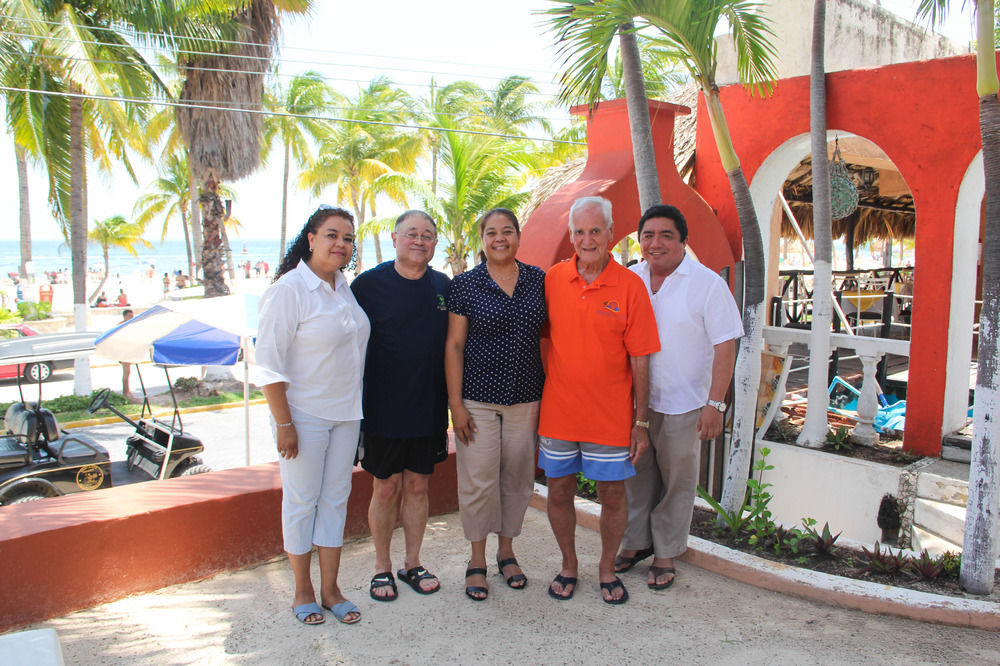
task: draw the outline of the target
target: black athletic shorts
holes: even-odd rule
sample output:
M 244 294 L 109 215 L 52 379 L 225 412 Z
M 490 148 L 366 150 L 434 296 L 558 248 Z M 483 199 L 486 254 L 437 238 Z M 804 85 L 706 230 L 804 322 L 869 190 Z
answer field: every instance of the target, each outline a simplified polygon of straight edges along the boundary
M 432 436 L 409 438 L 396 438 L 375 436 L 362 433 L 358 456 L 362 468 L 377 478 L 386 479 L 405 470 L 421 474 L 429 475 L 433 473 L 435 464 L 445 461 L 448 454 L 448 439 L 446 431 Z

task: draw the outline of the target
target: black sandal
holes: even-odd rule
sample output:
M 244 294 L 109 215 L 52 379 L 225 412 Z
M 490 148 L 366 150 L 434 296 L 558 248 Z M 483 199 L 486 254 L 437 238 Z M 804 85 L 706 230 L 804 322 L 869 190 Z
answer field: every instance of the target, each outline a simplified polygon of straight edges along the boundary
M 465 594 L 474 601 L 486 601 L 488 594 L 488 588 L 480 586 L 471 586 L 467 585 L 465 589 Z M 480 567 L 473 568 L 469 567 L 465 573 L 466 579 L 471 576 L 476 575 L 481 575 L 485 577 L 487 574 L 487 569 Z M 477 593 L 484 595 L 482 596 L 476 596 Z
M 551 584 L 548 589 L 549 596 L 555 599 L 562 601 L 570 600 L 573 597 L 577 583 L 577 578 L 564 576 L 559 574 L 554 578 L 553 583 L 559 583 L 563 588 L 563 594 L 560 594 L 554 591 Z M 567 586 L 573 586 L 567 595 L 565 591 Z
M 370 596 L 373 600 L 387 602 L 395 600 L 398 596 L 398 591 L 394 577 L 391 571 L 379 573 L 372 577 L 370 584 Z M 375 589 L 386 586 L 391 587 L 392 591 L 391 595 L 380 596 L 375 594 Z
M 653 546 L 638 550 L 632 557 L 617 555 L 614 561 L 614 567 L 616 575 L 628 571 L 641 561 L 653 555 L 654 551 Z
M 503 574 L 503 568 L 512 565 L 519 566 L 516 557 L 512 557 L 503 560 L 497 559 L 497 564 L 501 574 L 505 579 L 508 586 L 513 589 L 523 589 L 527 586 L 528 580 L 524 574 L 514 574 L 508 577 Z M 514 583 L 520 583 L 519 585 L 515 585 Z
M 617 605 L 623 604 L 628 601 L 629 597 L 627 590 L 620 579 L 616 577 L 614 581 L 606 583 L 600 583 L 600 588 L 612 592 L 617 588 L 622 588 L 622 596 L 617 599 L 604 599 L 603 594 L 602 595 L 602 599 L 606 604 Z
M 437 592 L 440 588 L 440 584 L 435 588 L 428 590 L 423 589 L 420 585 L 420 581 L 427 579 L 439 580 L 436 576 L 430 573 L 422 566 L 418 566 L 408 570 L 400 569 L 397 573 L 398 578 L 402 581 L 406 583 L 416 592 L 423 595 L 428 595 Z

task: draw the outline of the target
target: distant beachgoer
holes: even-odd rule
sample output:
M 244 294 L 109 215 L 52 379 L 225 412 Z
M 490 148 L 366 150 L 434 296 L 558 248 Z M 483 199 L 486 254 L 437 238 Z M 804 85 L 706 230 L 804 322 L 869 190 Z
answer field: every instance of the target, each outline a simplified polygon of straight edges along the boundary
M 97 307 L 106 307 L 108 304 L 108 302 L 105 291 L 102 291 L 96 300 L 95 305 Z
M 170 280 L 169 273 L 165 272 L 162 280 L 163 286 L 163 292 L 165 296 L 170 290 Z
M 129 306 L 128 299 L 124 291 L 120 288 L 119 294 L 117 298 L 116 305 L 119 306 Z
M 310 625 L 324 622 L 323 609 L 329 609 L 340 622 L 349 624 L 361 620 L 358 608 L 345 598 L 338 585 L 338 573 L 362 411 L 362 377 L 370 325 L 341 272 L 354 256 L 353 216 L 345 210 L 324 205 L 313 213 L 285 255 L 276 280 L 260 299 L 258 336 L 255 345 L 258 376 L 255 382 L 262 387 L 270 411 L 272 431 L 280 457 L 279 464 L 282 486 L 282 539 L 296 581 L 292 612 L 299 621 Z M 311 550 L 315 544 L 319 548 L 320 596 L 318 606 L 310 574 Z
M 520 230 L 515 215 L 507 209 L 493 209 L 480 218 L 479 229 L 485 260 L 472 270 L 454 277 L 448 293 L 449 324 L 445 352 L 445 370 L 455 435 L 458 440 L 457 455 L 459 505 L 464 535 L 471 543 L 471 556 L 466 573 L 466 595 L 477 601 L 487 599 L 486 539 L 491 532 L 498 535 L 496 562 L 509 587 L 522 590 L 528 582 L 514 555 L 513 539 L 521 533 L 524 516 L 533 492 L 539 406 L 544 380 L 539 341 L 546 314 L 543 270 L 514 260 L 519 247 Z
M 123 396 L 128 400 L 135 400 L 130 390 L 130 379 L 131 363 L 122 362 L 123 374 Z M 132 319 L 134 314 L 132 309 L 125 309 L 122 313 L 122 323 Z M 121 297 L 125 295 L 122 293 L 119 298 L 121 301 Z

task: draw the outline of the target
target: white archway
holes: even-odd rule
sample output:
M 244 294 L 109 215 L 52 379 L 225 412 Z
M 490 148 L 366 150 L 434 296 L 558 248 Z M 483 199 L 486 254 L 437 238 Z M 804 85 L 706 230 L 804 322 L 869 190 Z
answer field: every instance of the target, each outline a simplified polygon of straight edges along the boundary
M 972 354 L 975 291 L 977 278 L 977 269 L 980 263 L 979 236 L 982 203 L 985 193 L 985 181 L 982 150 L 980 150 L 970 163 L 960 185 L 956 205 L 953 238 L 953 257 L 944 401 L 942 419 L 942 436 L 964 427 L 967 420 L 969 371 Z

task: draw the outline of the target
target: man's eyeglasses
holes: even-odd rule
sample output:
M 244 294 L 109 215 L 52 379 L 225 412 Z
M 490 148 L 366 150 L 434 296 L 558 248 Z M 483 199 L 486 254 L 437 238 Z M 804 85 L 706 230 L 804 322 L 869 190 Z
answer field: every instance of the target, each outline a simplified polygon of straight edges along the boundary
M 418 234 L 414 232 L 409 232 L 402 235 L 408 242 L 413 243 L 419 241 L 426 243 L 430 243 L 436 241 L 436 236 L 428 233 L 422 234 Z

